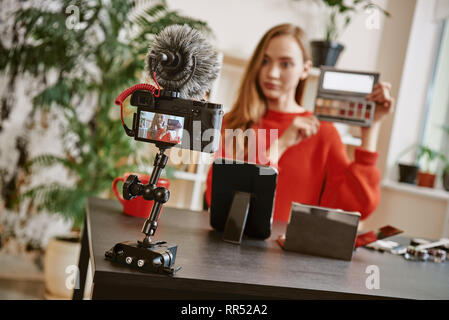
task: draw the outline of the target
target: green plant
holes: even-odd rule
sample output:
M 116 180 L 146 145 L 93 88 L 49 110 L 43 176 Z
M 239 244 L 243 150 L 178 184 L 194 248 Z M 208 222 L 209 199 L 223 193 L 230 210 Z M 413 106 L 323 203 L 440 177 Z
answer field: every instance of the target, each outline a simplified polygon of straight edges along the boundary
M 339 0 L 316 0 L 316 2 L 325 7 L 329 15 L 326 25 L 326 41 L 337 41 L 340 35 L 350 23 L 354 15 L 358 12 L 373 8 L 382 12 L 385 16 L 390 17 L 390 13 L 371 1 L 367 0 L 355 0 L 351 1 Z
M 75 227 L 80 227 L 84 217 L 85 202 L 88 197 L 99 195 L 110 189 L 113 179 L 127 171 L 137 170 L 141 163 L 149 164 L 150 160 L 138 156 L 136 142 L 124 134 L 114 100 L 121 91 L 138 82 L 144 69 L 144 57 L 154 35 L 170 24 L 186 24 L 211 34 L 205 22 L 182 16 L 176 11 L 169 10 L 164 0 L 147 2 L 145 8 L 139 8 L 139 1 L 112 0 L 108 1 L 83 1 L 61 0 L 53 3 L 52 9 L 46 6 L 24 6 L 15 12 L 11 46 L 0 40 L 0 70 L 8 73 L 11 82 L 20 74 L 26 74 L 43 84 L 40 90 L 33 98 L 33 110 L 39 110 L 59 118 L 64 127 L 62 135 L 64 155 L 43 154 L 31 159 L 26 166 L 28 171 L 60 165 L 67 169 L 73 184 L 52 181 L 43 183 L 28 190 L 22 194 L 21 199 L 31 198 L 38 209 L 43 209 L 73 219 Z M 89 99 L 94 99 L 89 119 L 83 121 L 78 105 Z M 49 74 L 56 75 L 56 80 L 50 81 Z
M 400 152 L 397 157 L 395 163 L 395 165 L 398 165 L 400 162 L 401 158 L 410 152 L 417 149 L 419 145 L 416 143 L 407 147 Z M 415 161 L 411 163 L 408 163 L 408 165 L 418 165 L 416 158 Z M 402 163 L 400 164 L 404 164 L 406 163 Z
M 449 157 L 447 153 L 435 151 L 425 147 L 421 147 L 422 149 L 422 154 L 426 156 L 429 162 L 433 161 L 438 158 L 439 159 L 443 162 L 443 174 L 449 174 Z M 438 125 L 438 127 L 446 133 L 449 138 L 449 125 Z M 432 160 L 429 159 L 432 157 Z
M 417 160 L 418 162 L 422 159 L 424 159 L 425 166 L 424 168 L 424 172 L 430 173 L 432 172 L 431 167 L 432 163 L 438 159 L 445 159 L 444 155 L 443 155 L 439 152 L 435 150 L 423 145 L 419 145 L 418 148 Z

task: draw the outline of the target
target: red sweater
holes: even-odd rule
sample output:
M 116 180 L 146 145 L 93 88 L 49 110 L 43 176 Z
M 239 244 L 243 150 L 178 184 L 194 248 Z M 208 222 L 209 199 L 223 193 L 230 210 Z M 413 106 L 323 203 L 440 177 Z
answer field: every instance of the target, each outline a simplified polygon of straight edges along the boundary
M 287 149 L 282 155 L 276 167 L 279 172 L 275 198 L 274 220 L 288 221 L 292 202 L 360 212 L 362 220 L 373 212 L 379 203 L 380 195 L 379 185 L 380 181 L 380 173 L 376 166 L 377 152 L 370 152 L 361 148 L 355 149 L 355 158 L 352 163 L 347 155 L 345 146 L 342 142 L 338 132 L 331 122 L 320 122 L 318 133 Z M 278 137 L 281 137 L 296 116 L 309 116 L 311 112 L 297 113 L 284 113 L 276 111 L 268 110 L 258 125 L 253 126 L 254 130 L 267 129 L 266 150 L 270 146 L 269 129 L 278 129 Z M 212 165 L 209 170 L 207 178 L 206 200 L 210 207 L 211 200 L 212 170 Z M 221 146 L 214 157 L 225 157 L 225 151 Z M 254 161 L 260 163 L 259 158 Z

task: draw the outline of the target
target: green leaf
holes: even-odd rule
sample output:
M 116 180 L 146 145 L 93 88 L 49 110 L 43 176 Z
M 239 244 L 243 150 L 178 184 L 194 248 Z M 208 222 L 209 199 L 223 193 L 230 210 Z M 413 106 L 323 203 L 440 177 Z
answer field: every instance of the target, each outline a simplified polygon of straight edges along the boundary
M 13 76 L 22 73 L 42 78 L 50 72 L 57 75 L 57 81 L 49 85 L 44 82 L 32 101 L 35 109 L 42 109 L 61 114 L 63 128 L 61 137 L 63 155 L 41 154 L 27 162 L 27 168 L 35 172 L 58 166 L 66 167 L 72 185 L 65 185 L 60 181 L 45 182 L 22 193 L 21 199 L 30 198 L 37 208 L 58 214 L 74 220 L 76 225 L 82 222 L 86 198 L 93 196 L 99 196 L 110 189 L 114 178 L 126 172 L 138 171 L 143 163 L 148 164 L 148 159 L 138 159 L 136 150 L 144 145 L 138 144 L 124 133 L 120 119 L 112 116 L 117 111 L 114 101 L 118 94 L 128 87 L 139 82 L 145 65 L 144 57 L 153 36 L 170 24 L 187 24 L 211 36 L 211 30 L 204 21 L 188 17 L 168 8 L 165 1 L 154 1 L 132 19 L 131 13 L 136 7 L 136 1 L 111 0 L 107 1 L 80 1 L 62 0 L 56 2 L 63 9 L 51 12 L 46 6 L 20 9 L 14 14 L 14 28 L 24 35 L 24 39 L 18 39 L 14 46 L 8 47 L 0 40 L 0 70 L 8 70 Z M 65 23 L 69 15 L 63 10 L 72 4 L 79 8 L 81 29 L 69 29 Z M 92 107 L 85 115 L 78 105 L 90 100 Z M 166 166 L 166 175 L 175 169 Z M 123 39 L 122 34 L 127 34 L 130 38 Z M 136 28 L 141 30 L 134 34 Z
M 26 165 L 27 168 L 32 167 L 42 168 L 51 167 L 57 164 L 60 164 L 66 167 L 70 167 L 70 161 L 62 157 L 51 154 L 43 154 L 38 156 L 37 156 L 28 161 Z
M 352 3 L 348 1 L 338 0 L 322 0 L 318 1 L 325 5 L 325 9 L 330 12 L 329 19 L 326 25 L 326 41 L 337 41 L 338 37 L 347 27 L 350 23 L 354 15 L 359 13 L 369 8 L 375 8 L 381 11 L 385 15 L 389 17 L 391 16 L 389 12 L 383 9 L 379 5 L 375 4 L 368 0 L 354 0 Z M 344 19 L 343 24 L 339 23 L 340 19 Z

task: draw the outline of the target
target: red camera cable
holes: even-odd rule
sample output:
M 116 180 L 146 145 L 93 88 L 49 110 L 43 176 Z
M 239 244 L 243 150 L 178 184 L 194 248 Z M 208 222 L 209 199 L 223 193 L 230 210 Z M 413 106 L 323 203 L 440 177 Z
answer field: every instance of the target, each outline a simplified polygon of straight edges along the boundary
M 124 124 L 123 111 L 123 101 L 131 94 L 135 91 L 139 90 L 143 90 L 150 91 L 156 98 L 159 97 L 160 93 L 160 87 L 157 81 L 155 72 L 153 72 L 153 78 L 157 86 L 157 88 L 149 84 L 137 84 L 125 90 L 116 98 L 115 103 L 116 105 L 120 105 L 121 109 L 121 120 L 122 124 L 125 129 L 126 133 L 131 136 L 133 135 L 133 131 L 127 127 L 125 123 Z M 157 94 L 154 93 L 157 91 Z

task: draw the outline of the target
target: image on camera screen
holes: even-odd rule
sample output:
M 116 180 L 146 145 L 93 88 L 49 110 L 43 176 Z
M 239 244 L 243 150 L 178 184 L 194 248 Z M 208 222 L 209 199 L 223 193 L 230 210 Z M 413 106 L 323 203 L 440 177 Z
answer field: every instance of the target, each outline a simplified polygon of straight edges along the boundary
M 182 139 L 184 123 L 184 117 L 177 116 L 159 113 L 150 112 L 146 111 L 141 111 L 140 116 L 138 136 L 140 138 L 165 142 L 170 143 L 177 144 L 181 143 Z

